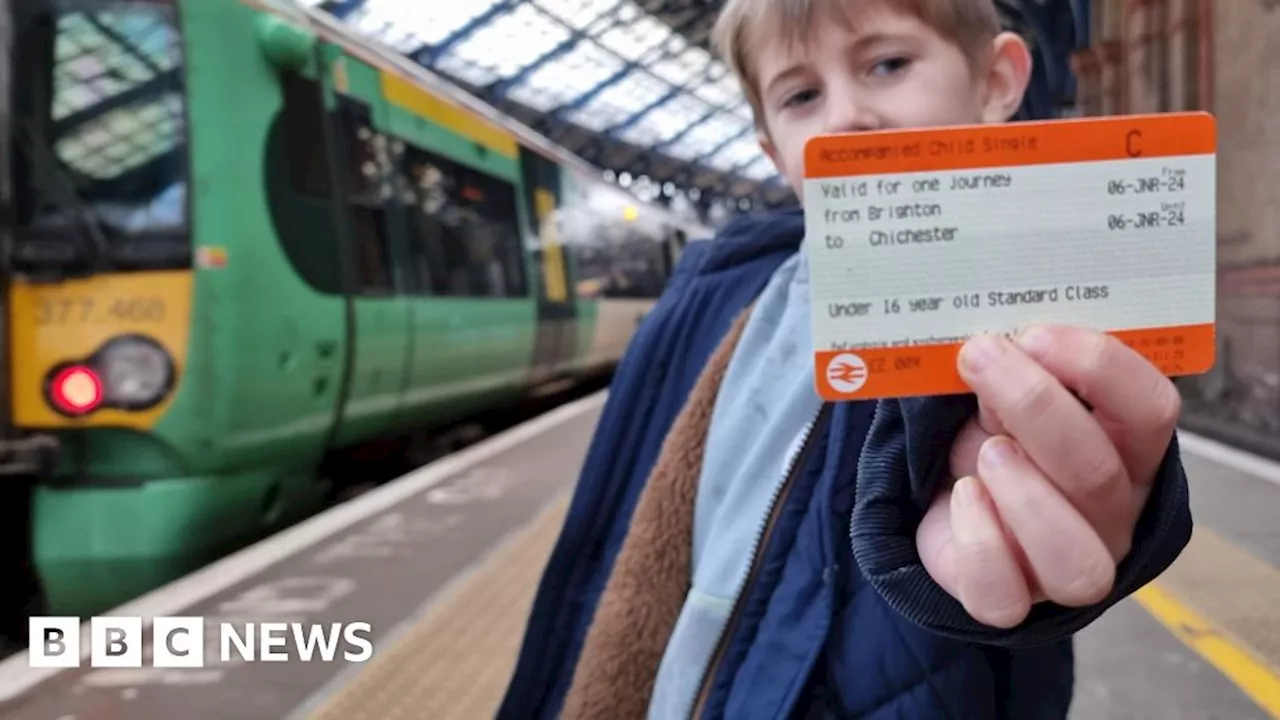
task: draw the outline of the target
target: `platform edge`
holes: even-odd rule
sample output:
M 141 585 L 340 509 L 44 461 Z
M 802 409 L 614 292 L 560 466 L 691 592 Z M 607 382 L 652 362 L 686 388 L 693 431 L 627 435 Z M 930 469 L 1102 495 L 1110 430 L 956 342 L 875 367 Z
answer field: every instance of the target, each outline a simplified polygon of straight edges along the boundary
M 144 629 L 149 627 L 153 616 L 173 614 L 247 578 L 281 560 L 308 548 L 340 531 L 489 458 L 518 446 L 603 405 L 607 398 L 607 390 L 602 390 L 564 405 L 458 452 L 428 464 L 344 503 L 331 508 L 112 610 L 101 616 L 141 616 Z M 29 650 L 24 650 L 0 661 L 0 702 L 6 702 L 71 668 L 29 668 Z M 82 621 L 79 625 L 82 664 L 90 655 L 90 624 Z

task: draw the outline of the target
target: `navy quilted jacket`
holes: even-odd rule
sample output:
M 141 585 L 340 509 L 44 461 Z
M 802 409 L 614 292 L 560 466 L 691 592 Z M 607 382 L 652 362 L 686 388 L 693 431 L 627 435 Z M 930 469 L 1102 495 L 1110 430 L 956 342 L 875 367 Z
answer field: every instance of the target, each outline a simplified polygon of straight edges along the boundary
M 1111 596 L 1084 610 L 1041 604 L 1021 626 L 1004 632 L 978 624 L 928 576 L 915 552 L 914 533 L 936 483 L 945 472 L 950 441 L 977 408 L 972 395 L 895 401 L 832 404 L 815 431 L 816 444 L 764 547 L 763 570 L 740 599 L 744 612 L 714 677 L 704 717 L 740 719 L 813 718 L 919 719 L 962 718 L 1058 719 L 1067 717 L 1073 686 L 1072 634 L 1162 572 L 1188 542 L 1192 528 L 1186 480 L 1174 440 Z M 583 468 L 566 522 L 541 581 L 515 673 L 498 716 L 502 720 L 555 718 L 562 704 L 587 630 L 641 490 L 657 458 L 664 437 L 706 361 L 738 315 L 764 287 L 774 269 L 798 249 L 804 230 L 800 210 L 738 218 L 712 242 L 691 244 L 663 297 L 640 329 L 618 371 Z

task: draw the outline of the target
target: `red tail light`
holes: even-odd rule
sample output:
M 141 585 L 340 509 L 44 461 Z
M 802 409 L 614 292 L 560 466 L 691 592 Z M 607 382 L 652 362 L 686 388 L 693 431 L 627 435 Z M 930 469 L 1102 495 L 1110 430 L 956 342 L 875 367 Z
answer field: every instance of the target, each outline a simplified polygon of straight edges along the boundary
M 97 373 L 91 368 L 81 365 L 73 365 L 63 369 L 54 376 L 49 387 L 49 399 L 58 410 L 69 415 L 81 415 L 93 411 L 102 403 L 104 395 L 103 382 Z

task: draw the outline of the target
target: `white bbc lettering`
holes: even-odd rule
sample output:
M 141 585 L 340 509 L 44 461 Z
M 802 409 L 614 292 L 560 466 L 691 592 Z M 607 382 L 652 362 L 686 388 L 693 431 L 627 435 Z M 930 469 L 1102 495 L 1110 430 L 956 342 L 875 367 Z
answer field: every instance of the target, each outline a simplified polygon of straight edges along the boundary
M 344 659 L 350 662 L 362 663 L 368 661 L 373 655 L 373 646 L 371 638 L 361 636 L 358 632 L 363 631 L 366 636 L 372 633 L 372 628 L 369 623 L 361 622 L 354 622 L 346 625 L 343 631 L 344 637 L 349 644 L 363 648 L 357 655 L 349 652 L 344 653 Z
M 153 655 L 152 662 L 155 667 L 172 668 L 204 668 L 206 647 L 204 638 L 205 626 L 204 619 L 197 617 L 155 617 L 152 626 L 152 641 L 150 647 Z
M 297 657 L 301 661 L 329 661 L 366 662 L 373 654 L 369 623 L 341 623 L 332 627 L 310 621 L 356 590 L 355 581 L 341 577 L 288 577 L 253 587 L 214 608 L 216 613 L 203 617 L 153 618 L 151 632 L 144 633 L 143 642 L 126 642 L 132 663 L 123 667 L 139 669 L 96 669 L 84 675 L 77 684 L 84 687 L 122 687 L 200 685 L 216 684 L 225 680 L 228 669 L 252 662 L 279 662 Z M 80 663 L 78 618 L 32 618 L 32 665 L 43 661 L 45 667 L 77 667 Z M 36 644 L 36 639 L 47 637 L 48 650 Z
M 143 629 L 141 617 L 92 617 L 91 622 L 91 666 L 109 668 L 142 668 Z
M 313 614 L 324 612 L 335 602 L 352 593 L 356 587 L 353 579 L 334 577 L 287 577 L 255 586 L 219 605 L 214 614 L 203 618 L 203 663 L 184 670 L 191 677 L 182 677 L 183 670 L 173 666 L 165 673 L 138 674 L 135 678 L 149 684 L 206 684 L 220 681 L 223 677 L 195 669 L 203 667 L 222 671 L 257 659 L 256 643 L 253 655 L 222 652 L 222 627 L 229 624 L 242 629 L 249 623 L 276 622 L 307 622 Z M 89 672 L 80 682 L 86 685 L 114 684 L 117 672 L 100 678 Z M 154 646 L 158 639 L 153 631 L 143 651 L 152 663 L 159 654 Z M 74 660 L 62 667 L 76 667 L 79 661 L 78 648 L 75 653 L 68 653 Z M 173 640 L 181 646 L 186 637 L 179 636 Z M 79 635 L 73 635 L 78 647 Z
M 29 631 L 30 643 L 28 656 L 30 667 L 47 668 L 70 668 L 79 666 L 81 654 L 80 645 L 79 617 L 49 617 L 31 616 L 29 620 Z
M 265 623 L 223 624 L 220 629 L 220 658 L 223 663 L 238 662 L 284 662 L 296 659 L 305 662 L 313 661 L 334 662 L 344 639 L 346 644 L 359 648 L 358 652 L 348 649 L 341 656 L 349 662 L 366 662 L 373 654 L 372 642 L 359 633 L 371 633 L 371 625 L 365 622 L 317 624 L 266 622 Z
M 282 650 L 277 652 L 276 648 L 282 649 L 286 647 L 289 624 L 283 623 L 261 623 L 260 627 L 261 646 L 262 650 L 260 660 L 270 662 L 283 662 L 289 660 L 288 653 Z M 252 634 L 252 625 L 248 631 Z
M 221 670 L 204 671 L 206 664 L 230 664 L 238 662 L 333 662 L 339 658 L 349 662 L 365 662 L 373 656 L 370 622 L 328 623 L 235 621 L 224 618 L 212 623 L 207 618 L 154 616 L 149 643 L 141 617 L 92 617 L 90 624 L 90 667 L 97 669 L 81 679 L 80 684 L 92 687 L 149 684 L 204 684 L 222 680 Z M 78 618 L 31 618 L 36 639 L 29 654 L 31 667 L 79 667 Z M 210 640 L 218 643 L 214 656 L 209 658 Z
M 338 643 L 342 636 L 342 625 L 338 623 L 331 623 L 326 626 L 317 624 L 310 626 L 304 637 L 304 626 L 296 623 L 291 625 L 295 646 L 298 652 L 300 660 L 309 662 L 318 649 L 320 658 L 327 662 L 331 662 L 334 658 L 338 647 Z
M 208 666 L 232 667 L 259 660 L 259 625 L 263 623 L 306 623 L 313 615 L 325 612 L 335 603 L 355 591 L 356 583 L 349 578 L 333 577 L 288 577 L 253 587 L 232 599 L 218 605 L 216 615 L 206 618 L 206 649 Z

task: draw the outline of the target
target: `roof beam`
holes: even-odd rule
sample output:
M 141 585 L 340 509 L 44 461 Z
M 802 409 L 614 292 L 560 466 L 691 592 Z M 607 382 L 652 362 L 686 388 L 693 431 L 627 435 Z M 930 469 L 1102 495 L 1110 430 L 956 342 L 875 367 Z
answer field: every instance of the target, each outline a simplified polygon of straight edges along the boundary
M 332 15 L 339 20 L 344 20 L 349 17 L 363 6 L 366 0 L 328 0 L 320 5 L 319 9 Z
M 610 87 L 619 82 L 637 68 L 643 69 L 646 65 L 672 56 L 671 41 L 669 37 L 634 60 L 624 60 L 623 65 L 614 73 L 583 93 L 572 101 L 554 109 L 551 113 L 560 118 L 569 111 L 581 109 Z M 673 37 L 683 38 L 682 31 L 695 22 L 688 20 L 679 26 L 670 28 Z M 616 58 L 623 59 L 614 53 L 610 52 Z M 651 71 L 645 71 L 656 78 Z M 659 77 L 660 82 L 667 82 Z
M 659 143 L 653 147 L 653 151 L 661 151 L 666 149 L 673 145 L 688 135 L 694 130 L 710 121 L 714 117 L 722 112 L 731 112 L 730 109 L 723 106 L 712 107 L 710 111 L 695 119 L 675 134 Z
M 500 0 L 483 12 L 461 26 L 434 46 L 426 45 L 410 54 L 411 59 L 418 63 L 429 67 L 434 66 L 436 62 L 452 49 L 494 20 L 512 11 L 527 0 Z
M 734 178 L 738 178 L 740 173 L 760 160 L 760 157 L 755 157 L 732 166 L 726 173 Z M 740 178 L 752 182 L 758 182 L 744 177 Z
M 582 29 L 571 29 L 568 38 L 535 59 L 510 77 L 495 82 L 486 92 L 490 93 L 495 100 L 501 101 L 506 92 L 520 84 L 551 61 L 571 51 L 579 45 L 581 41 L 594 38 L 625 23 L 621 18 L 621 12 L 630 0 L 617 0 L 614 5 Z M 592 27 L 606 18 L 612 18 L 605 26 L 592 29 Z M 535 5 L 539 12 L 550 19 L 554 20 Z
M 604 132 L 615 133 L 632 127 L 645 117 L 655 110 L 686 91 L 684 86 L 674 86 L 651 102 L 643 106 L 621 121 L 605 129 Z
M 702 12 L 691 12 L 680 21 L 668 26 L 672 35 L 631 61 L 602 45 L 603 50 L 621 63 L 617 70 L 570 101 L 546 112 L 531 122 L 537 130 L 559 143 L 570 126 L 584 132 L 566 120 L 568 114 L 587 106 L 606 91 L 638 70 L 671 87 L 658 98 L 633 111 L 630 115 L 604 130 L 595 141 L 579 145 L 578 155 L 596 155 L 598 166 L 617 141 L 616 134 L 641 122 L 652 112 L 706 80 L 710 68 L 714 66 L 716 57 L 710 57 L 704 70 L 679 86 L 662 79 L 649 69 L 650 65 L 676 55 L 687 47 L 701 47 L 684 38 L 685 32 L 705 19 Z M 584 28 L 577 28 L 537 7 L 536 1 L 529 3 L 544 16 L 569 31 L 568 37 L 510 77 L 499 80 L 479 92 L 486 100 L 496 105 L 506 105 L 504 94 L 525 82 L 538 70 L 587 41 L 597 41 L 601 34 L 624 23 L 616 18 L 625 3 L 619 1 Z M 408 55 L 418 63 L 432 66 L 490 22 L 510 12 L 529 0 L 500 0 L 480 15 L 467 22 L 438 44 L 419 48 Z M 695 166 L 704 163 L 735 141 L 753 132 L 754 128 L 749 122 L 740 131 L 725 138 L 696 158 L 688 160 L 662 155 L 676 163 L 688 166 L 691 172 L 710 171 L 719 176 L 725 174 L 713 168 Z M 732 107 L 716 106 L 696 118 L 673 136 L 643 151 L 643 157 L 670 147 L 723 111 L 732 113 Z M 624 164 L 643 174 L 654 167 L 654 161 L 637 158 Z M 611 16 L 615 19 L 606 27 L 599 27 L 600 20 Z M 736 182 L 757 183 L 747 178 L 730 178 Z M 694 10 L 696 6 L 690 4 L 680 10 Z M 671 12 L 678 8 L 664 7 L 664 11 Z
M 53 123 L 53 133 L 56 138 L 70 134 L 81 126 L 103 117 L 111 112 L 148 99 L 159 99 L 165 90 L 182 91 L 184 75 L 177 69 L 166 71 L 132 87 L 72 113 Z
M 165 71 L 142 52 L 133 40 L 117 32 L 106 24 L 94 13 L 84 13 L 84 20 L 93 25 L 96 30 L 119 47 L 122 51 L 135 59 L 143 65 L 154 75 L 162 73 Z
M 634 176 L 639 176 L 643 175 L 652 177 L 654 166 L 653 154 L 643 154 L 626 162 L 627 170 Z M 663 181 L 673 179 L 666 177 Z
M 606 152 L 604 145 L 598 137 L 593 139 L 582 145 L 574 149 L 574 153 L 589 163 L 598 167 L 602 165 L 600 161 Z
M 753 126 L 749 124 L 738 132 L 726 137 L 714 146 L 700 155 L 689 160 L 691 164 L 699 165 L 703 164 L 734 142 L 744 137 L 754 130 Z
M 692 89 L 693 82 L 687 82 L 680 85 L 674 85 L 666 92 L 652 102 L 647 104 L 622 121 L 604 131 L 611 133 L 617 133 L 632 127 L 658 108 L 682 94 L 689 93 Z M 717 59 L 710 54 L 702 69 L 693 77 L 698 78 L 708 77 Z M 715 107 L 703 117 L 694 122 L 701 123 L 721 110 L 727 108 Z M 666 146 L 671 140 L 667 140 L 654 148 Z M 690 128 L 686 127 L 681 133 L 682 136 Z
M 572 101 L 554 109 L 551 113 L 557 116 L 561 116 L 570 110 L 576 110 L 580 109 L 592 101 L 605 90 L 623 80 L 640 63 L 632 62 L 624 62 L 621 68 L 583 93 Z

